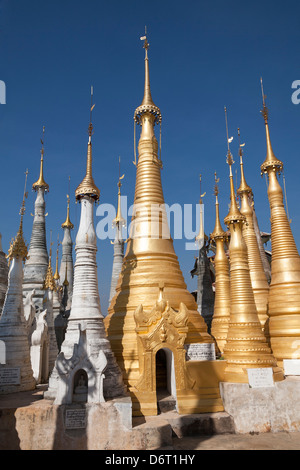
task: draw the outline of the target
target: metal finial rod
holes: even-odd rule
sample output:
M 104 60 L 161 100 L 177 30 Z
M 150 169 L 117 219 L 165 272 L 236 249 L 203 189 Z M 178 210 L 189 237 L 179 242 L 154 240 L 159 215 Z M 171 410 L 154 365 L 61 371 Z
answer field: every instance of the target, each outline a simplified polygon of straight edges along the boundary
M 263 86 L 263 82 L 262 77 L 260 78 L 261 86 L 262 97 L 263 103 L 263 107 L 265 107 L 265 101 L 266 95 L 264 93 Z
M 225 117 L 226 129 L 227 143 L 228 147 L 228 151 L 230 151 L 229 142 L 228 128 L 227 113 L 227 108 L 224 106 Z
M 93 86 L 91 86 L 91 98 L 90 115 L 90 121 L 88 131 L 90 137 L 92 134 L 93 127 L 92 122 L 92 112 L 95 106 L 95 104 L 93 104 Z
M 45 130 L 45 126 L 43 126 L 43 128 L 41 142 L 42 146 L 41 151 L 42 158 L 44 154 L 44 140 Z
M 219 192 L 218 184 L 220 179 L 218 177 L 217 179 L 217 174 L 215 171 L 214 176 L 215 180 L 214 191 L 214 195 L 217 196 L 218 196 Z
M 227 160 L 226 160 L 231 170 L 231 165 L 234 163 L 231 152 L 230 151 L 230 147 L 229 145 L 231 141 L 232 143 L 233 138 L 232 136 L 229 140 L 228 128 L 227 113 L 227 109 L 228 108 L 224 107 L 225 115 L 226 128 L 227 144 L 228 147 Z
M 144 43 L 143 47 L 145 50 L 145 58 L 147 58 L 147 52 L 150 45 L 147 40 L 147 28 L 145 25 L 145 35 L 141 37 L 140 36 L 140 40 L 144 41 Z
M 52 229 L 50 229 L 50 245 L 49 256 L 51 259 L 52 252 L 52 248 L 53 244 L 52 239 Z

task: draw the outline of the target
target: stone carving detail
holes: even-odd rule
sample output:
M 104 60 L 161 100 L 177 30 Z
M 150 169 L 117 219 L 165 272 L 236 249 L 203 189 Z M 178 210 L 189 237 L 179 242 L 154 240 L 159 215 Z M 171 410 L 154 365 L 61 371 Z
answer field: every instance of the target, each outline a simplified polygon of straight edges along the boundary
M 142 305 L 139 305 L 134 313 L 134 317 L 136 324 L 136 330 L 139 340 L 139 359 L 141 375 L 135 387 L 138 391 L 156 391 L 156 354 L 159 349 L 163 348 L 167 348 L 173 353 L 175 372 L 177 390 L 184 390 L 193 388 L 195 382 L 188 376 L 186 364 L 184 344 L 188 331 L 188 311 L 186 305 L 181 302 L 178 311 L 169 306 L 169 302 L 160 298 L 150 312 L 145 312 Z
M 74 400 L 74 380 L 75 376 L 78 371 L 84 371 L 85 374 L 79 374 L 83 376 L 86 374 L 88 382 L 84 384 L 87 388 L 87 403 L 97 403 L 104 402 L 103 387 L 104 371 L 107 365 L 107 359 L 102 349 L 98 354 L 89 354 L 87 348 L 86 329 L 79 326 L 80 334 L 78 343 L 74 345 L 73 354 L 68 360 L 65 356 L 64 352 L 60 352 L 57 358 L 56 365 L 56 369 L 58 376 L 58 385 L 56 398 L 53 404 L 71 404 Z M 77 394 L 78 387 L 76 391 Z
M 37 319 L 36 324 L 36 328 L 32 334 L 31 339 L 31 346 L 30 351 L 32 370 L 33 368 L 33 374 L 37 384 L 43 383 L 47 380 L 49 375 L 49 344 L 48 327 L 46 319 L 47 310 L 42 311 L 44 312 L 39 313 Z

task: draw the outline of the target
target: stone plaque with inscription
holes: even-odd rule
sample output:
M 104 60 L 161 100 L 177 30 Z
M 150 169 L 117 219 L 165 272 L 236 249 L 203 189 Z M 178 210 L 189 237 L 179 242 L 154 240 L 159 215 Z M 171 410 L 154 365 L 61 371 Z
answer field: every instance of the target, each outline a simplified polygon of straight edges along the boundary
M 0 367 L 0 386 L 7 385 L 20 385 L 20 367 L 8 368 L 10 367 L 3 367 L 5 368 Z
M 65 421 L 65 425 L 66 429 L 79 429 L 86 428 L 86 409 L 82 408 L 78 409 L 68 409 L 66 410 Z
M 300 359 L 284 359 L 283 361 L 284 371 L 285 375 L 295 375 L 299 376 L 300 374 Z
M 189 344 L 185 345 L 186 353 L 186 359 L 189 360 L 199 361 L 210 360 L 216 360 L 215 345 L 214 343 L 192 343 L 194 344 Z
M 270 367 L 266 367 L 268 368 L 253 368 L 247 369 L 248 376 L 248 380 L 250 388 L 272 387 L 274 386 L 273 371 L 274 370 Z

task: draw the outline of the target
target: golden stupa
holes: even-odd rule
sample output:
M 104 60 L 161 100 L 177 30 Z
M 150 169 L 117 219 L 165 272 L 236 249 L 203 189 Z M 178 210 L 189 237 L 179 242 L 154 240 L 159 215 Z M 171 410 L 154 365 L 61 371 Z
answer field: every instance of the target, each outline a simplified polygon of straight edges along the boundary
M 224 381 L 229 382 L 248 383 L 248 378 L 247 369 L 254 368 L 271 367 L 273 370 L 273 375 L 274 381 L 283 380 L 284 376 L 282 370 L 278 367 L 265 338 L 258 316 L 252 289 L 246 244 L 242 234 L 242 226 L 246 223 L 246 218 L 240 211 L 237 205 L 234 188 L 232 169 L 233 161 L 229 146 L 228 132 L 227 130 L 228 149 L 227 160 L 230 170 L 230 210 L 224 221 L 230 230 L 230 242 L 229 246 L 230 266 L 230 318 L 227 339 L 224 349 L 224 357 L 227 363 L 224 375 Z M 226 115 L 226 128 L 227 126 L 227 113 Z
M 215 343 L 207 332 L 207 328 L 203 319 L 197 310 L 197 305 L 193 296 L 187 289 L 169 232 L 161 181 L 161 160 L 158 155 L 158 144 L 154 131 L 155 125 L 161 123 L 161 112 L 152 99 L 150 88 L 148 50 L 149 45 L 144 35 L 145 61 L 145 80 L 144 97 L 141 105 L 135 110 L 134 119 L 137 125 L 142 127 L 139 141 L 134 206 L 135 210 L 132 220 L 127 248 L 115 294 L 108 309 L 108 314 L 104 321 L 108 338 L 133 400 L 133 414 L 157 414 L 156 377 L 156 353 L 162 349 L 172 353 L 174 363 L 177 403 L 178 409 L 184 412 L 193 410 L 214 411 L 223 409 L 217 387 L 213 388 L 201 395 L 201 390 L 195 391 L 197 379 L 192 379 L 188 371 L 193 368 L 185 359 L 185 345 L 195 343 Z M 202 387 L 208 383 L 203 380 Z
M 265 161 L 261 166 L 261 174 L 266 173 L 268 177 L 268 194 L 271 217 L 271 235 L 272 251 L 271 280 L 269 294 L 269 332 L 272 351 L 281 367 L 284 359 L 300 359 L 300 353 L 300 259 L 287 215 L 284 206 L 282 189 L 276 175 L 282 173 L 283 163 L 275 157 L 271 144 L 268 123 L 268 112 L 265 102 L 265 97 L 262 89 L 263 99 L 263 108 L 262 113 L 264 118 L 266 133 L 267 153 Z
M 240 161 L 241 181 L 237 193 L 240 197 L 241 203 L 240 212 L 246 217 L 246 222 L 242 227 L 243 237 L 247 246 L 249 268 L 252 287 L 256 306 L 259 319 L 267 338 L 268 335 L 268 302 L 269 286 L 263 266 L 256 235 L 254 227 L 253 214 L 253 195 L 251 187 L 246 183 L 244 171 L 242 146 L 245 145 L 240 143 L 239 148 Z M 240 133 L 238 128 L 238 133 L 240 138 Z
M 212 320 L 211 333 L 216 341 L 221 352 L 223 352 L 226 341 L 228 330 L 230 315 L 230 286 L 229 265 L 229 261 L 225 251 L 224 243 L 228 241 L 228 237 L 221 225 L 219 213 L 219 208 L 218 193 L 219 195 L 218 183 L 219 179 L 216 178 L 216 172 L 215 174 L 215 186 L 214 191 L 216 199 L 215 205 L 216 207 L 216 218 L 214 230 L 210 235 L 211 240 L 215 241 L 216 249 L 214 261 L 215 277 L 215 298 L 213 319 Z

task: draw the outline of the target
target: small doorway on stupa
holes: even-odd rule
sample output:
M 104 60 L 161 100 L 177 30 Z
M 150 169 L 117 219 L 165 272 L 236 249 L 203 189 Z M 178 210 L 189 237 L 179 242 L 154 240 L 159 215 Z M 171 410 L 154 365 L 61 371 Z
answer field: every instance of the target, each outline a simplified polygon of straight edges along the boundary
M 46 384 L 48 380 L 49 376 L 49 368 L 48 364 L 49 360 L 48 350 L 48 346 L 46 341 L 43 341 L 41 348 L 41 363 L 40 361 L 41 367 L 41 382 L 42 384 Z
M 86 403 L 87 402 L 88 394 L 88 377 L 86 371 L 82 369 L 81 369 L 76 372 L 74 378 L 73 393 L 72 402 Z
M 158 413 L 176 410 L 176 385 L 175 374 L 174 361 L 173 354 L 171 350 L 167 348 L 162 348 L 157 351 L 156 356 L 156 383 L 157 401 Z

